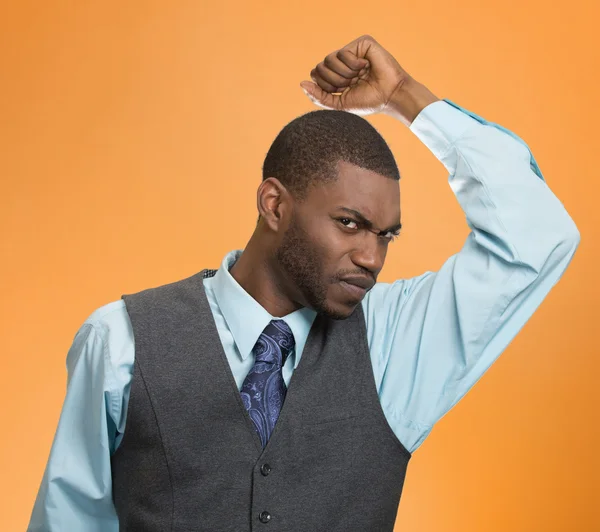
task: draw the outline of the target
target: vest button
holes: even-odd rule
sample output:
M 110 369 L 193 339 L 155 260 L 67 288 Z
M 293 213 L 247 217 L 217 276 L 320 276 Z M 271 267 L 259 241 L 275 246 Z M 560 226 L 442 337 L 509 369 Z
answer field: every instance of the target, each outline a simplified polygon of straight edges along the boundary
M 270 465 L 266 463 L 262 465 L 260 470 L 263 475 L 263 476 L 267 476 L 271 471 L 272 469 Z
M 271 517 L 270 513 L 266 511 L 262 511 L 259 517 L 259 519 L 262 523 L 266 523 L 270 521 Z

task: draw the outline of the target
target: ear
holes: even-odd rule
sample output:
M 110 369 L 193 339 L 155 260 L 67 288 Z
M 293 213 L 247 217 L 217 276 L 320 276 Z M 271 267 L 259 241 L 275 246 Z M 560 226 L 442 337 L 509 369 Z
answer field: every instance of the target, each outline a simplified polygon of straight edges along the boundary
M 257 207 L 260 216 L 269 227 L 276 232 L 280 231 L 286 224 L 286 218 L 291 210 L 293 200 L 290 194 L 282 183 L 277 178 L 269 177 L 262 182 L 257 191 Z

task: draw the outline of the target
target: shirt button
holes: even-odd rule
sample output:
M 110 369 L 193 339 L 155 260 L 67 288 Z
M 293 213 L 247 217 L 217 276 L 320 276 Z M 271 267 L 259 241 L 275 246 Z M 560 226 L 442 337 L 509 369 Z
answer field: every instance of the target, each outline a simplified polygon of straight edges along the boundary
M 270 513 L 266 511 L 264 511 L 260 514 L 259 519 L 262 523 L 267 523 L 270 521 L 271 517 Z
M 270 465 L 266 463 L 262 465 L 260 470 L 263 475 L 263 476 L 267 476 L 271 471 L 272 469 Z

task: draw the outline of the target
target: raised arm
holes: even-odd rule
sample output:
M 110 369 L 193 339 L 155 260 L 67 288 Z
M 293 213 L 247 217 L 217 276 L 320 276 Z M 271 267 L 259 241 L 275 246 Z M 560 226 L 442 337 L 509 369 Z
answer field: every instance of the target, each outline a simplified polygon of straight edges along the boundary
M 376 377 L 382 403 L 396 433 L 411 452 L 417 448 L 437 421 L 474 385 L 520 330 L 567 268 L 579 243 L 579 232 L 564 207 L 547 185 L 527 145 L 511 131 L 486 120 L 448 100 L 439 100 L 416 109 L 416 117 L 408 117 L 399 99 L 395 112 L 403 114 L 411 130 L 443 164 L 449 174 L 449 184 L 466 216 L 466 221 L 471 230 L 461 250 L 449 258 L 437 272 L 427 272 L 417 278 L 377 284 L 364 301 L 371 349 L 377 351 L 380 362 Z M 407 95 L 407 101 L 418 101 L 419 95 Z
M 447 260 L 438 272 L 427 272 L 418 278 L 376 284 L 363 300 L 370 347 L 381 404 L 393 430 L 409 451 L 416 449 L 430 431 L 434 423 L 452 407 L 481 376 L 523 326 L 568 266 L 579 242 L 579 233 L 572 219 L 547 185 L 527 145 L 513 133 L 474 114 L 447 100 L 441 100 L 404 70 L 395 58 L 370 35 L 364 35 L 327 55 L 310 73 L 313 82 L 301 81 L 301 87 L 316 106 L 367 115 L 382 112 L 409 126 L 447 169 L 451 188 L 464 212 L 471 231 L 462 249 Z

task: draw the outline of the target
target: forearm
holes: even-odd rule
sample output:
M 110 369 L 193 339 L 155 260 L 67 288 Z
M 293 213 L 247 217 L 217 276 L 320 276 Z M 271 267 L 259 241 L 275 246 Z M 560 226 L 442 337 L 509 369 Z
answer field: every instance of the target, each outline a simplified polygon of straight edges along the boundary
M 569 248 L 578 235 L 573 222 L 560 202 L 543 180 L 526 144 L 499 126 L 478 117 L 474 120 L 446 102 L 438 102 L 424 110 L 409 128 L 421 138 L 449 172 L 449 183 L 464 212 L 478 244 L 510 263 L 526 265 L 538 272 L 551 253 L 570 252 Z

